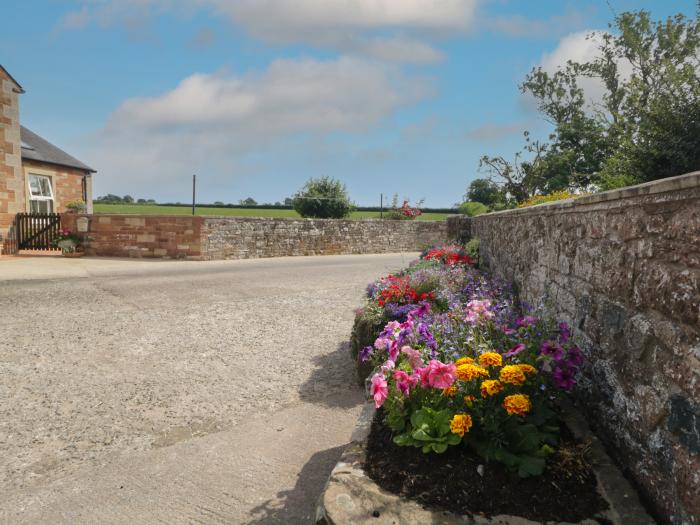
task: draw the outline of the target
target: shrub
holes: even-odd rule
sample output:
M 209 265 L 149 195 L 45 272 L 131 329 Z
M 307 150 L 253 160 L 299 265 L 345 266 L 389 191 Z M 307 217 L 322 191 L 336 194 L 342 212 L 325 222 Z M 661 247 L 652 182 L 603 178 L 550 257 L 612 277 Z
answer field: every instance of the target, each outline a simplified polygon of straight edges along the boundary
M 586 195 L 587 194 L 574 194 L 566 190 L 552 192 L 547 195 L 536 195 L 529 198 L 525 201 L 518 205 L 518 208 L 523 208 L 556 201 L 575 198 Z
M 352 208 L 345 185 L 340 181 L 327 177 L 322 177 L 317 179 L 312 178 L 308 180 L 302 189 L 294 195 L 292 204 L 294 209 L 303 217 L 320 218 L 342 218 L 348 216 Z
M 412 220 L 423 214 L 419 207 L 422 205 L 423 200 L 419 201 L 415 207 L 411 207 L 408 199 L 405 199 L 401 207 L 398 206 L 398 195 L 394 194 L 391 207 L 386 213 L 385 218 L 391 220 Z
M 469 201 L 461 204 L 458 208 L 458 212 L 471 217 L 480 215 L 488 212 L 489 208 L 485 205 L 479 202 Z
M 88 210 L 85 202 L 81 200 L 74 200 L 66 203 L 66 209 L 73 212 L 78 213 L 84 213 Z

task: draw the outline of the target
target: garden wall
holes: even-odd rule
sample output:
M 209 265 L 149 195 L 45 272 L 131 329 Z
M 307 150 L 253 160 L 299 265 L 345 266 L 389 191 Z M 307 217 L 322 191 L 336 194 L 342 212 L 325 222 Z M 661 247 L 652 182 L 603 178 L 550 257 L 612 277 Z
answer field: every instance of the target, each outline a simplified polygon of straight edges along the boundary
M 662 520 L 675 524 L 700 524 L 700 172 L 568 201 L 471 218 L 449 217 L 448 224 L 450 238 L 479 238 L 482 263 L 494 273 L 514 281 L 523 299 L 543 305 L 572 324 L 589 357 L 581 392 L 587 411 L 617 458 L 653 504 Z
M 88 255 L 108 256 L 182 258 L 206 260 L 254 258 L 303 255 L 358 254 L 418 251 L 428 245 L 445 242 L 447 227 L 444 221 L 339 220 L 333 219 L 290 219 L 276 218 L 127 215 L 106 214 L 92 215 L 64 214 L 62 218 L 63 227 L 80 233 L 84 240 L 85 250 Z
M 203 252 L 208 259 L 231 259 L 307 255 L 356 254 L 385 253 L 411 251 L 419 251 L 428 245 L 445 242 L 446 236 L 446 223 L 442 221 L 349 220 L 323 219 L 232 218 L 206 218 L 203 231 Z

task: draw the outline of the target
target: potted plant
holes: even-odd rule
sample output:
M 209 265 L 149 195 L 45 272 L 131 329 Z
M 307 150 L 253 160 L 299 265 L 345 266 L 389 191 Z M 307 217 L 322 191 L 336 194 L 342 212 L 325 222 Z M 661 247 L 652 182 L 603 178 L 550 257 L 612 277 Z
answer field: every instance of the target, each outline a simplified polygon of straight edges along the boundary
M 80 257 L 84 255 L 84 251 L 82 250 L 81 241 L 77 235 L 69 230 L 63 228 L 53 242 L 54 246 L 60 248 L 64 257 Z
M 68 213 L 87 213 L 87 207 L 85 202 L 79 199 L 67 203 L 66 206 Z

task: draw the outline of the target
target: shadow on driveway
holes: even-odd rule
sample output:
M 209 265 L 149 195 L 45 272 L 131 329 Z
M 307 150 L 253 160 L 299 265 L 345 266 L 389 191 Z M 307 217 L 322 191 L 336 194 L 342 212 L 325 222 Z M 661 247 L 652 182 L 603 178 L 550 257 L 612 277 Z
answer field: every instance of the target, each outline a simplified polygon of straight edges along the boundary
M 315 514 L 315 507 L 332 469 L 340 458 L 345 446 L 339 446 L 316 453 L 310 459 L 304 466 L 299 474 L 294 489 L 279 492 L 275 499 L 266 501 L 251 510 L 252 519 L 246 522 L 246 525 L 283 525 L 307 523 L 313 523 L 312 519 Z M 313 505 L 309 508 L 309 501 L 314 501 Z
M 355 407 L 364 402 L 364 392 L 357 386 L 355 370 L 355 366 L 350 356 L 348 341 L 339 344 L 334 351 L 314 357 L 313 362 L 315 368 L 310 376 L 299 388 L 300 398 L 305 402 L 320 404 L 333 408 L 350 408 Z

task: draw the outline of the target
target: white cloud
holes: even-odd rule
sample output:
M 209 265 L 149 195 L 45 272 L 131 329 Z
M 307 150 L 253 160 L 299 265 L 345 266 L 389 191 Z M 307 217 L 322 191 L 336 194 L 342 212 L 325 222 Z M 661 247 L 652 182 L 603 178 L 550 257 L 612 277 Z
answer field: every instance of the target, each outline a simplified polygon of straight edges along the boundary
M 148 188 L 169 186 L 176 181 L 185 181 L 189 173 L 206 171 L 221 185 L 231 184 L 232 175 L 250 172 L 250 157 L 271 155 L 307 137 L 317 141 L 332 134 L 363 132 L 378 126 L 401 107 L 417 102 L 432 93 L 431 81 L 418 77 L 406 77 L 398 67 L 343 56 L 336 60 L 277 60 L 262 73 L 238 75 L 228 73 L 194 74 L 184 79 L 171 90 L 155 97 L 141 97 L 128 99 L 114 111 L 104 129 L 80 153 L 97 167 L 104 192 L 133 186 L 135 193 L 149 193 Z
M 519 15 L 487 17 L 480 21 L 479 26 L 514 37 L 550 37 L 568 32 L 584 23 L 586 16 L 583 12 L 569 9 L 566 13 L 559 15 L 554 15 L 546 19 L 534 19 Z
M 151 15 L 166 12 L 186 13 L 201 9 L 212 10 L 257 38 L 272 43 L 304 43 L 319 47 L 337 50 L 344 54 L 356 54 L 388 61 L 425 64 L 443 60 L 443 54 L 425 40 L 469 29 L 475 19 L 477 0 L 118 0 L 82 0 L 83 6 L 78 10 L 67 14 L 58 22 L 58 30 L 79 29 L 92 22 L 105 26 L 120 25 L 133 33 L 143 31 L 142 24 Z
M 583 63 L 592 61 L 598 55 L 604 32 L 600 30 L 587 30 L 569 34 L 562 38 L 555 49 L 543 55 L 539 63 L 543 70 L 551 74 L 556 72 L 558 68 L 565 67 L 568 61 Z M 580 77 L 577 82 L 583 90 L 589 106 L 596 106 L 602 103 L 606 89 L 600 78 Z M 627 60 L 621 59 L 618 63 L 618 69 L 622 80 L 628 78 L 632 71 L 631 65 Z
M 328 35 L 339 31 L 356 30 L 364 31 L 385 28 L 402 28 L 444 31 L 463 30 L 469 27 L 475 15 L 477 0 L 267 0 L 238 0 L 234 2 L 223 0 L 206 0 L 214 3 L 218 11 L 228 15 L 234 22 L 247 28 L 252 34 L 270 41 L 303 41 L 318 35 Z

